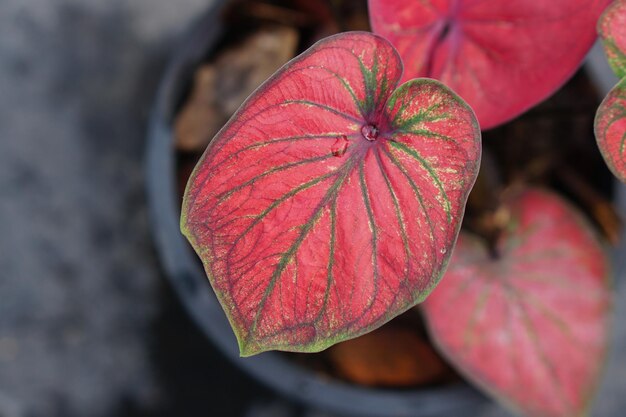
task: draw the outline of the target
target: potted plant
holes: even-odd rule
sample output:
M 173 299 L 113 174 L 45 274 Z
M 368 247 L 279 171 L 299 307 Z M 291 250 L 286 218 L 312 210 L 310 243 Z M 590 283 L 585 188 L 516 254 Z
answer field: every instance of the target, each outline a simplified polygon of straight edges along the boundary
M 468 195 L 476 178 L 481 151 L 480 130 L 504 123 L 545 98 L 573 73 L 594 39 L 594 23 L 607 2 L 594 2 L 591 8 L 575 2 L 526 2 L 517 15 L 507 14 L 501 1 L 474 7 L 457 2 L 441 9 L 413 3 L 370 1 L 373 29 L 388 38 L 363 32 L 351 32 L 324 39 L 287 64 L 250 97 L 214 139 L 191 177 L 183 206 L 183 229 L 203 261 L 216 293 L 233 326 L 244 356 L 271 349 L 313 352 L 366 333 L 426 299 L 423 310 L 432 336 L 444 355 L 470 380 L 528 415 L 578 415 L 585 407 L 599 370 L 606 344 L 609 295 L 607 284 L 608 264 L 600 242 L 586 219 L 554 192 L 528 187 L 555 171 L 567 190 L 584 203 L 601 197 L 561 162 L 549 161 L 538 168 L 526 160 L 505 176 L 496 157 L 512 156 L 485 142 L 486 160 L 469 203 L 464 231 L 452 255 Z M 476 399 L 467 390 L 445 387 L 413 393 L 380 393 L 322 380 L 270 353 L 240 362 L 258 376 L 283 390 L 341 411 L 362 415 L 462 415 Z M 197 263 L 191 271 L 187 262 L 193 258 L 182 240 L 160 240 L 170 256 L 165 260 L 198 320 L 214 334 L 229 333 L 228 327 L 192 307 L 209 304 L 213 313 L 223 314 L 205 284 L 199 283 Z M 171 126 L 175 104 L 171 97 L 157 109 L 152 132 L 161 147 L 171 146 Z M 174 178 L 171 172 L 167 183 L 153 184 L 152 196 L 166 188 L 168 227 L 172 228 Z M 153 167 L 173 161 L 153 147 L 151 157 Z M 165 85 L 162 95 L 180 97 L 182 85 Z M 183 54 L 182 66 L 196 65 L 200 57 Z M 438 81 L 412 78 L 425 75 L 444 80 L 462 97 Z M 614 225 L 609 214 L 600 221 L 610 233 Z M 542 38 L 544 44 L 531 53 L 524 49 Z M 205 32 L 221 29 L 205 26 L 198 38 L 211 41 Z M 227 351 L 234 355 L 232 340 L 220 340 Z M 521 390 L 516 375 L 535 388 Z M 497 101 L 504 87 L 512 89 L 506 100 Z M 286 369 L 286 377 L 272 378 L 272 374 Z M 447 274 L 429 297 L 450 262 Z M 329 388 L 334 395 L 318 395 Z

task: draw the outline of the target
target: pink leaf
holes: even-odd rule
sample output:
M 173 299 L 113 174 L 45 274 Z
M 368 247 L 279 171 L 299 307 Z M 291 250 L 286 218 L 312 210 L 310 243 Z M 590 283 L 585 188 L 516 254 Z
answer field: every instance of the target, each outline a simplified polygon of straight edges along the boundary
M 405 79 L 425 76 L 441 80 L 467 101 L 475 111 L 483 129 L 487 129 L 512 119 L 544 99 L 564 83 L 578 67 L 595 39 L 595 27 L 597 19 L 610 0 L 493 0 L 489 1 L 459 0 L 369 0 L 371 21 L 374 31 L 390 40 L 397 48 L 406 66 Z
M 608 317 L 610 308 L 609 263 L 591 228 L 578 213 L 559 197 L 544 191 L 530 190 L 507 202 L 512 217 L 509 226 L 496 244 L 497 258 L 492 258 L 483 240 L 468 234 L 461 234 L 444 280 L 423 305 L 431 333 L 438 347 L 466 377 L 497 397 L 504 403 L 530 417 L 565 417 L 580 416 L 586 408 L 596 385 L 607 347 Z
M 620 78 L 626 77 L 626 0 L 616 0 L 610 5 L 602 15 L 598 23 L 598 32 L 602 40 L 609 63 L 616 74 Z
M 625 78 L 613 88 L 605 98 L 599 107 L 596 116 L 594 129 L 598 146 L 605 161 L 610 169 L 617 178 L 626 183 L 626 78 Z
M 395 89 L 403 71 L 399 56 L 387 41 L 371 33 L 353 32 L 324 39 L 286 65 L 252 95 L 214 139 L 190 178 L 183 202 L 182 229 L 202 259 L 214 289 L 231 322 L 244 357 L 266 350 L 318 351 L 340 341 L 366 333 L 423 300 L 439 280 L 459 230 L 467 195 L 475 179 L 480 156 L 480 130 L 472 110 L 448 88 L 433 80 L 412 80 Z

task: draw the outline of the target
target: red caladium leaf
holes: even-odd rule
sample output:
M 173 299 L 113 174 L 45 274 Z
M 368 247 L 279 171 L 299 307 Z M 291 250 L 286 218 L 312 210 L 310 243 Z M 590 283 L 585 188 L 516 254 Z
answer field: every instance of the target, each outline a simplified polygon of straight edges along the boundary
M 484 129 L 496 126 L 515 117 L 547 97 L 568 79 L 580 64 L 596 37 L 595 28 L 598 17 L 611 0 L 495 0 L 487 1 L 465 0 L 369 0 L 371 23 L 375 32 L 384 36 L 396 46 L 406 65 L 405 78 L 428 76 L 440 80 L 453 89 L 471 105 Z
M 234 329 L 244 357 L 266 350 L 319 351 L 339 341 L 367 333 L 424 299 L 440 278 L 457 235 L 467 195 L 476 177 L 480 155 L 480 129 L 472 111 L 460 98 L 436 80 L 412 80 L 396 88 L 402 74 L 402 64 L 396 50 L 384 39 L 366 32 L 351 32 L 324 39 L 283 67 L 256 91 L 212 141 L 191 177 L 183 202 L 182 229 L 203 261 L 211 283 Z
M 483 240 L 468 234 L 461 233 L 445 278 L 423 305 L 431 333 L 439 349 L 470 379 L 513 408 L 533 417 L 571 417 L 583 414 L 597 381 L 607 347 L 608 317 L 610 308 L 609 263 L 591 228 L 577 212 L 557 196 L 541 190 L 529 190 L 508 202 L 511 219 L 508 227 L 496 244 L 497 258 L 493 258 Z
M 598 23 L 598 32 L 602 40 L 609 63 L 618 77 L 622 78 L 626 76 L 626 0 L 617 0 L 608 7 L 601 17 Z
M 626 183 L 626 77 L 626 28 L 626 1 L 620 0 L 611 4 L 603 14 L 598 23 L 598 31 L 603 42 L 609 63 L 618 77 L 623 78 L 609 93 L 602 102 L 596 115 L 595 124 L 595 135 L 600 150 L 609 168 L 621 181 Z
M 607 165 L 617 178 L 626 184 L 626 77 L 613 88 L 605 98 L 599 107 L 596 116 L 594 129 L 597 143 Z

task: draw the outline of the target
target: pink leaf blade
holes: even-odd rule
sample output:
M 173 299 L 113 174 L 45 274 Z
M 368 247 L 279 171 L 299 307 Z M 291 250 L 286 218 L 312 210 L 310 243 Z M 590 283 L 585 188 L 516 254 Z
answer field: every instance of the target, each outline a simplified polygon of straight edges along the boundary
M 217 135 L 192 174 L 184 197 L 181 228 L 203 261 L 208 276 L 236 334 L 243 357 L 272 349 L 312 352 L 371 331 L 424 299 L 440 278 L 457 235 L 467 195 L 475 179 L 480 155 L 480 132 L 471 108 L 440 83 L 430 80 L 417 81 L 410 89 L 417 103 L 423 103 L 429 95 L 445 101 L 451 121 L 457 122 L 457 130 L 443 130 L 444 123 L 423 126 L 435 134 L 424 147 L 413 133 L 396 131 L 390 120 L 409 120 L 420 110 L 406 105 L 404 109 L 388 108 L 389 97 L 404 97 L 404 92 L 394 93 L 403 68 L 396 52 L 386 40 L 369 33 L 353 32 L 326 38 L 289 63 L 258 89 Z M 440 159 L 432 153 L 443 132 L 460 145 L 456 147 L 440 147 Z M 411 153 L 431 158 L 427 164 L 414 158 Z M 395 140 L 409 152 L 394 149 Z
M 387 105 L 389 117 L 394 134 L 390 149 L 396 160 L 414 162 L 404 168 L 410 170 L 411 178 L 429 178 L 430 180 L 418 184 L 418 188 L 431 188 L 430 194 L 435 199 L 445 215 L 445 221 L 458 227 L 460 219 L 453 216 L 451 201 L 467 198 L 461 193 L 470 191 L 474 183 L 466 184 L 458 179 L 472 178 L 471 173 L 478 172 L 481 152 L 480 148 L 475 146 L 475 137 L 481 133 L 472 109 L 455 93 L 435 80 L 419 79 L 402 84 L 391 97 Z
M 598 146 L 607 165 L 613 174 L 622 182 L 626 183 L 626 78 L 620 81 L 609 93 L 602 102 L 599 107 L 596 115 L 594 127 L 595 135 Z
M 430 77 L 440 80 L 454 90 L 472 106 L 483 129 L 495 127 L 519 115 L 547 97 L 565 82 L 579 66 L 595 39 L 595 27 L 597 19 L 610 0 L 559 0 L 555 1 L 527 0 L 478 2 L 469 0 L 424 2 L 405 0 L 369 0 L 371 24 L 374 32 L 386 37 L 396 46 L 405 63 L 404 80 L 416 77 Z
M 461 234 L 445 278 L 423 305 L 430 331 L 438 347 L 466 377 L 492 394 L 504 404 L 528 416 L 539 417 L 564 417 L 584 415 L 599 378 L 607 347 L 611 294 L 609 287 L 609 262 L 592 229 L 575 210 L 557 196 L 538 190 L 529 190 L 507 202 L 513 216 L 510 227 L 497 243 L 499 258 L 492 258 L 483 241 L 469 234 Z
M 603 43 L 604 49 L 611 67 L 619 79 L 626 77 L 626 1 L 622 0 L 615 0 L 605 11 L 600 18 L 598 22 L 598 33 Z

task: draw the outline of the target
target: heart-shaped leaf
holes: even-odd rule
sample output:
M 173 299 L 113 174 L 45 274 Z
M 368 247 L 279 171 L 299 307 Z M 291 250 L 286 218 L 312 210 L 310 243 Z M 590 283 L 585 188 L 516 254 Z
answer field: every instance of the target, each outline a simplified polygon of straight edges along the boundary
M 234 329 L 244 357 L 266 350 L 319 351 L 335 343 L 370 331 L 424 299 L 440 278 L 456 238 L 468 193 L 474 182 L 480 155 L 480 131 L 473 112 L 460 98 L 436 80 L 412 80 L 395 89 L 403 71 L 400 58 L 389 42 L 371 33 L 351 32 L 324 39 L 280 69 L 245 102 L 207 149 L 191 177 L 183 202 L 182 229 L 202 259 L 211 283 Z
M 610 65 L 618 77 L 622 78 L 626 76 L 626 0 L 616 0 L 610 5 L 602 15 L 598 23 L 598 32 L 602 41 Z
M 626 184 L 626 77 L 613 88 L 605 98 L 599 107 L 596 115 L 594 128 L 597 144 L 606 163 L 615 176 Z
M 565 417 L 580 416 L 587 406 L 597 381 L 607 347 L 608 317 L 610 308 L 609 263 L 591 228 L 578 213 L 558 197 L 545 191 L 529 190 L 508 202 L 507 207 L 511 216 L 509 227 L 496 244 L 497 258 L 493 258 L 482 239 L 461 233 L 445 278 L 423 305 L 430 331 L 438 347 L 469 379 L 493 394 L 504 403 L 530 417 Z
M 494 127 L 515 117 L 547 97 L 568 79 L 580 64 L 596 37 L 595 28 L 598 17 L 610 0 L 495 0 L 487 1 L 463 0 L 369 0 L 371 23 L 375 32 L 384 36 L 396 46 L 406 66 L 405 79 L 426 76 L 441 80 L 467 101 L 475 111 L 482 128 Z

